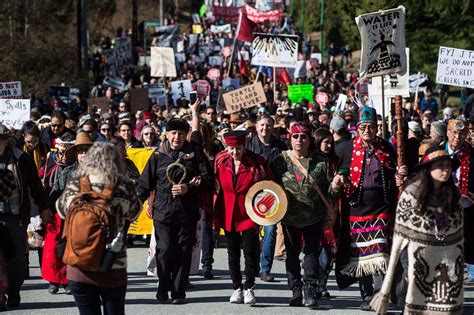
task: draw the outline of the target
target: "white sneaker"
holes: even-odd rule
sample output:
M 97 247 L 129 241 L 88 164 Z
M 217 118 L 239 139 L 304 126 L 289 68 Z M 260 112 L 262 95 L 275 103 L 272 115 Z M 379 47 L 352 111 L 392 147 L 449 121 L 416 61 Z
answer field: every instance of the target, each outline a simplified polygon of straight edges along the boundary
M 243 293 L 241 288 L 239 288 L 235 290 L 230 298 L 230 303 L 237 304 L 241 304 L 244 302 L 244 298 Z
M 255 304 L 256 302 L 256 297 L 255 297 L 253 289 L 247 289 L 245 290 L 244 291 L 244 303 L 247 304 Z

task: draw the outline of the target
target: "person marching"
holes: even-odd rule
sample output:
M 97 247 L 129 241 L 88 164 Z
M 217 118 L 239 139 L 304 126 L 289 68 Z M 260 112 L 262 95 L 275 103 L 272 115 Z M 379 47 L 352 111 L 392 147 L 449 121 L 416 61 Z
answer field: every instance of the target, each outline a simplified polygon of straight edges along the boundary
M 318 307 L 317 294 L 319 276 L 319 257 L 320 245 L 323 229 L 330 225 L 333 208 L 329 203 L 334 200 L 342 189 L 343 178 L 340 174 L 334 177 L 330 170 L 328 158 L 319 151 L 314 150 L 311 135 L 311 128 L 305 123 L 296 123 L 290 128 L 291 142 L 291 150 L 282 152 L 279 164 L 283 162 L 283 170 L 282 183 L 288 197 L 288 210 L 282 221 L 285 245 L 287 251 L 286 266 L 289 287 L 292 291 L 292 297 L 289 302 L 289 306 L 303 306 L 303 291 L 304 289 L 305 306 Z M 301 278 L 301 269 L 299 257 L 302 247 L 301 241 L 303 237 L 304 241 L 303 253 L 304 253 L 303 263 L 304 273 L 302 282 Z
M 256 300 L 253 289 L 255 285 L 255 278 L 259 273 L 259 238 L 258 227 L 247 214 L 245 207 L 245 196 L 252 185 L 259 181 L 270 178 L 271 174 L 268 164 L 263 157 L 245 149 L 246 131 L 240 130 L 236 131 L 230 131 L 224 134 L 224 139 L 227 149 L 217 154 L 214 166 L 216 186 L 214 196 L 214 228 L 224 228 L 227 248 L 229 268 L 234 291 L 230 299 L 231 303 L 255 304 Z M 242 276 L 240 267 L 241 247 L 243 247 L 245 266 L 246 281 L 242 287 Z
M 353 141 L 352 152 L 343 153 L 342 168 L 349 168 L 349 177 L 345 184 L 345 194 L 349 204 L 343 204 L 341 211 L 341 224 L 338 251 L 336 257 L 336 277 L 339 288 L 343 290 L 358 280 L 363 303 L 360 308 L 364 310 L 371 310 L 369 302 L 375 292 L 380 289 L 388 262 L 393 223 L 393 218 L 397 199 L 397 191 L 395 179 L 395 152 L 392 146 L 385 140 L 376 136 L 377 128 L 377 115 L 375 109 L 365 106 L 359 112 L 359 121 L 357 125 L 358 134 Z
M 156 190 L 152 213 L 157 245 L 156 255 L 159 284 L 156 296 L 160 302 L 167 302 L 169 298 L 168 291 L 171 290 L 172 304 L 184 304 L 186 295 L 185 291 L 188 281 L 191 263 L 192 250 L 196 237 L 196 223 L 199 218 L 198 197 L 198 188 L 202 185 L 209 188 L 212 175 L 207 164 L 205 155 L 202 151 L 202 141 L 199 126 L 198 110 L 200 102 L 198 101 L 190 106 L 193 116 L 191 141 L 185 140 L 189 130 L 189 123 L 183 119 L 173 118 L 166 123 L 166 132 L 167 140 L 153 154 L 148 161 L 138 181 L 137 193 L 141 201 L 145 202 L 152 191 Z
M 463 236 L 463 210 L 459 203 L 461 195 L 454 183 L 452 173 L 459 165 L 458 161 L 451 158 L 442 146 L 433 146 L 426 150 L 424 157 L 419 163 L 415 174 L 408 182 L 400 197 L 397 208 L 393 239 L 388 269 L 381 290 L 370 303 L 376 313 L 383 314 L 387 312 L 390 294 L 393 290 L 392 301 L 404 307 L 404 314 L 462 314 L 464 297 L 463 282 L 464 269 Z

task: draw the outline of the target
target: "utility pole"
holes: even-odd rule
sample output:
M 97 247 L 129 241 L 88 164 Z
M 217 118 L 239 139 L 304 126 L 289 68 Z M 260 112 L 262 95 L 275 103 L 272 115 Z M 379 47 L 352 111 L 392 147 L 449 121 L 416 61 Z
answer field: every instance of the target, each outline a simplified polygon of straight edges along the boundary
M 163 0 L 159 0 L 159 18 L 160 26 L 163 26 Z
M 323 43 L 324 25 L 324 4 L 325 6 L 324 0 L 321 0 L 320 11 L 321 9 L 320 16 L 320 38 L 319 49 L 323 57 Z
M 301 33 L 304 37 L 304 28 L 305 12 L 305 0 L 301 0 Z
M 80 42 L 80 61 L 81 77 L 85 80 L 85 84 L 87 85 L 88 79 L 88 16 L 87 18 L 88 10 L 88 0 L 78 0 L 80 9 L 79 12 L 80 28 L 79 32 Z
M 132 0 L 132 52 L 133 64 L 136 65 L 138 60 L 137 52 L 135 49 L 137 46 L 138 26 L 137 19 L 137 14 L 138 0 Z

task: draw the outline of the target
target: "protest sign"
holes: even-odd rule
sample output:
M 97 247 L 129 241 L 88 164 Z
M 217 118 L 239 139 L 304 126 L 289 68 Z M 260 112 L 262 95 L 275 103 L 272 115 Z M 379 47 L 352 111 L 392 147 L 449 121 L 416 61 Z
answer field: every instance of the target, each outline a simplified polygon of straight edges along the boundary
M 97 97 L 95 98 L 90 98 L 87 100 L 88 106 L 88 113 L 101 113 L 99 114 L 105 113 L 109 111 L 109 99 L 106 97 Z
M 436 83 L 469 88 L 474 89 L 474 51 L 445 47 L 441 46 L 439 50 L 438 67 L 437 66 Z
M 198 35 L 196 34 L 189 34 L 189 45 L 193 45 L 197 43 L 198 41 Z
M 400 95 L 403 97 L 410 97 L 409 86 L 409 48 L 406 48 L 407 62 L 407 72 L 403 75 L 393 74 L 384 76 L 384 95 L 388 97 L 394 97 Z M 372 90 L 373 95 L 382 96 L 382 77 L 372 77 Z
M 143 66 L 145 65 L 149 66 L 150 64 L 150 62 L 151 56 L 147 55 L 140 55 L 139 58 L 138 65 Z
M 282 11 L 280 10 L 275 10 L 265 11 L 263 12 L 256 9 L 248 5 L 245 5 L 245 9 L 248 19 L 255 23 L 262 23 L 268 20 L 270 22 L 280 22 L 280 21 L 282 17 Z
M 220 67 L 222 63 L 222 56 L 210 56 L 209 59 L 209 65 L 212 66 L 216 66 Z
M 260 34 L 256 32 L 252 44 L 253 56 L 252 54 L 251 65 L 258 65 L 274 67 L 289 67 L 293 68 L 296 67 L 298 47 L 298 36 L 286 35 Z
M 312 84 L 301 84 L 297 85 L 288 85 L 288 97 L 292 103 L 297 103 L 301 102 L 302 99 L 305 99 L 312 103 L 313 99 L 313 88 Z
M 182 97 L 189 99 L 189 94 L 192 90 L 192 87 L 191 80 L 183 80 L 179 81 L 173 81 L 171 82 L 171 86 L 172 98 L 175 104 L 176 104 L 178 99 Z
M 239 88 L 240 88 L 240 81 L 239 79 L 227 78 L 223 80 L 222 81 L 222 87 L 225 92 L 227 92 L 235 90 Z
M 230 47 L 224 47 L 222 51 L 222 55 L 226 58 L 230 56 L 232 52 L 232 51 Z
M 219 69 L 213 68 L 208 71 L 207 75 L 210 79 L 214 81 L 214 80 L 218 80 L 219 79 L 221 74 L 220 73 Z
M 107 76 L 106 76 L 103 81 L 103 85 L 109 86 L 117 89 L 121 92 L 122 92 L 128 89 L 124 81 L 119 77 L 111 75 Z
M 230 113 L 238 112 L 243 108 L 249 108 L 258 105 L 267 101 L 266 96 L 264 92 L 263 87 L 261 82 L 257 82 L 257 83 L 250 85 L 245 86 L 239 89 L 229 92 L 225 93 L 222 95 L 227 111 Z
M 49 86 L 48 89 L 49 94 L 51 98 L 55 98 L 64 102 L 64 103 L 68 103 L 72 100 L 71 93 L 71 88 L 64 86 Z
M 407 70 L 407 64 L 405 48 L 405 32 L 404 28 L 405 14 L 405 7 L 399 6 L 398 8 L 370 13 L 359 16 L 355 19 L 358 26 L 362 41 L 360 72 L 360 77 L 371 77 L 389 74 L 405 74 Z
M 322 92 L 318 92 L 316 96 L 316 102 L 321 105 L 324 105 L 328 103 L 329 102 L 329 98 L 327 94 L 327 93 Z
M 130 96 L 131 100 L 130 105 L 130 109 L 131 113 L 135 113 L 139 110 L 147 110 L 149 105 L 148 94 L 149 96 L 149 90 L 146 88 L 135 88 L 130 91 L 131 95 Z
M 22 88 L 21 81 L 15 81 L 13 82 L 1 82 L 0 85 L 0 98 L 5 99 L 21 99 L 22 97 Z
M 8 128 L 21 129 L 21 128 L 25 122 L 30 120 L 30 99 L 0 99 L 0 122 Z
M 177 44 L 177 48 L 176 52 L 179 53 L 185 52 L 184 51 L 184 41 L 178 41 Z
M 239 51 L 239 61 L 242 57 L 243 60 L 248 61 L 250 60 L 250 55 L 248 51 Z
M 296 65 L 294 73 L 294 79 L 307 77 L 306 76 L 307 72 L 306 64 L 305 60 L 298 60 L 296 63 Z
M 151 69 L 151 77 L 175 77 L 177 76 L 176 72 L 175 59 L 173 48 L 163 47 L 151 47 L 151 59 L 150 63 Z
M 162 84 L 151 84 L 147 86 L 148 88 L 148 98 L 153 98 L 157 99 L 164 96 L 165 92 L 165 86 Z
M 208 95 L 211 89 L 211 86 L 209 82 L 205 80 L 199 80 L 194 84 L 194 88 L 197 93 L 199 97 L 204 98 Z
M 347 95 L 340 93 L 337 100 L 336 105 L 336 110 L 334 111 L 344 111 L 347 99 Z
M 125 71 L 130 68 L 133 64 L 132 53 L 132 45 L 130 37 L 121 37 L 115 39 L 115 45 L 113 49 L 108 49 L 104 51 L 107 61 L 107 69 L 109 73 L 113 74 L 117 74 Z
M 310 59 L 314 61 L 315 64 L 321 64 L 322 62 L 322 54 L 320 53 L 311 53 L 310 58 Z
M 170 26 L 166 26 L 156 27 L 156 31 L 155 35 L 158 36 L 158 45 L 161 47 L 172 47 L 172 44 L 177 40 L 180 30 L 179 25 L 168 25 Z
M 216 20 L 221 20 L 227 23 L 232 22 L 237 22 L 239 18 L 239 13 L 243 7 L 241 6 L 220 6 L 214 5 L 212 8 L 212 12 L 215 19 Z
M 214 33 L 230 33 L 231 31 L 231 24 L 226 24 L 224 25 L 211 25 L 211 32 Z
M 201 34 L 202 32 L 202 26 L 199 24 L 193 24 L 192 27 L 192 33 L 195 34 Z

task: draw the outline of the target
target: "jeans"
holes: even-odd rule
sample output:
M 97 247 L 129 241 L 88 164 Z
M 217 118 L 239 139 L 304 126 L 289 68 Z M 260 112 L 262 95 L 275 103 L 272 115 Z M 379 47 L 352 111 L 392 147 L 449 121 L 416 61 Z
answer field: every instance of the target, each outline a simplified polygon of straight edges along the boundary
M 327 283 L 329 276 L 330 272 L 331 272 L 334 260 L 326 249 L 323 247 L 320 252 L 319 258 L 320 270 L 319 284 L 319 288 L 321 292 L 327 291 Z
M 319 223 L 317 223 L 302 228 L 298 228 L 290 225 L 283 225 L 283 229 L 286 249 L 287 251 L 286 268 L 289 286 L 291 290 L 302 288 L 301 273 L 301 269 L 299 257 L 301 250 L 301 243 L 302 235 L 304 238 L 304 246 L 303 250 L 304 256 L 303 261 L 304 271 L 303 280 L 305 284 L 313 285 L 316 286 L 319 279 L 319 250 L 322 233 L 322 229 Z
M 79 282 L 69 281 L 69 287 L 74 297 L 77 306 L 79 310 L 80 315 L 101 315 L 101 303 L 104 309 L 104 314 L 108 314 L 119 315 L 124 314 L 126 289 L 126 285 L 121 287 L 113 288 L 105 287 L 101 287 L 89 284 Z
M 262 247 L 260 261 L 261 271 L 270 273 L 272 266 L 274 257 L 276 241 L 276 235 L 277 225 L 272 225 L 270 226 L 264 226 L 264 234 Z
M 244 254 L 245 268 L 246 279 L 243 289 L 251 289 L 255 284 L 255 278 L 259 272 L 259 240 L 258 229 L 250 229 L 242 232 L 225 232 L 228 256 L 229 269 L 233 285 L 233 289 L 235 290 L 242 287 L 242 277 L 240 265 L 241 249 L 241 242 Z
M 466 264 L 468 276 L 468 280 L 474 280 L 474 264 Z
M 212 215 L 205 214 L 202 241 L 202 255 L 201 259 L 202 267 L 203 271 L 212 270 L 212 265 L 214 261 L 213 256 L 214 249 L 215 245 L 214 237 L 212 227 Z
M 366 300 L 370 300 L 373 296 L 381 290 L 382 285 L 384 278 L 384 276 L 380 274 L 374 274 L 376 275 L 371 275 L 360 278 L 359 279 L 359 287 L 361 296 L 364 301 Z

